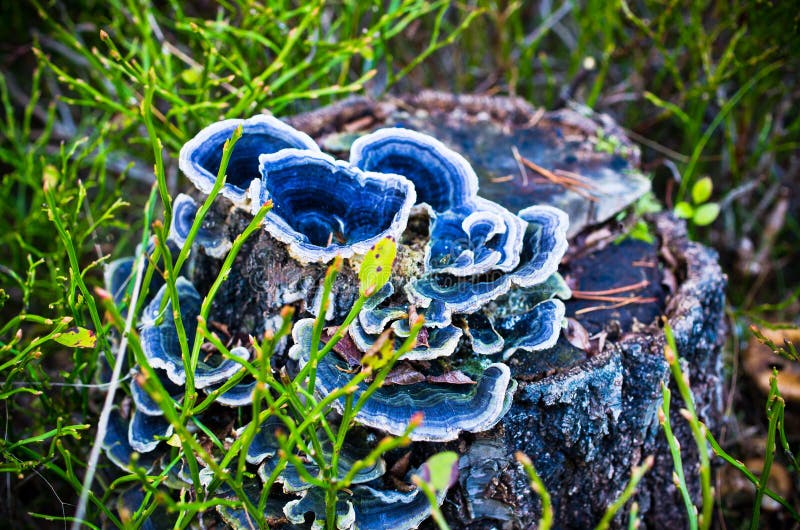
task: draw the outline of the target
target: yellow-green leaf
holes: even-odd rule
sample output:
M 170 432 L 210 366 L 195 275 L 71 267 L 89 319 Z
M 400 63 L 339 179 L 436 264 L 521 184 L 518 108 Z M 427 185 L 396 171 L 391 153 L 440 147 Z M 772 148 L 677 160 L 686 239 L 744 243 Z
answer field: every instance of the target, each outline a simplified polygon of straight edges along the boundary
M 92 348 L 95 346 L 97 339 L 95 332 L 86 328 L 78 327 L 74 327 L 55 336 L 53 340 L 65 346 L 73 348 Z
M 446 451 L 431 456 L 424 464 L 427 469 L 427 481 L 434 490 L 439 491 L 443 491 L 449 488 L 454 481 L 454 475 L 457 469 L 458 455 L 452 451 Z
M 387 237 L 376 243 L 366 254 L 359 270 L 360 292 L 362 296 L 370 296 L 383 287 L 389 280 L 397 251 L 396 243 L 393 238 Z
M 182 80 L 188 85 L 193 86 L 198 84 L 202 79 L 202 75 L 203 73 L 201 67 L 191 67 L 193 68 L 188 68 L 182 71 L 180 75 Z
M 674 212 L 677 217 L 684 219 L 689 219 L 693 217 L 694 213 L 694 209 L 688 202 L 681 201 L 675 205 Z
M 708 200 L 711 196 L 713 189 L 713 183 L 710 177 L 705 177 L 695 182 L 692 188 L 692 199 L 695 204 L 701 204 Z
M 699 226 L 705 226 L 710 224 L 718 217 L 720 210 L 718 203 L 707 203 L 696 208 L 692 219 L 694 223 Z
M 57 187 L 59 179 L 59 174 L 58 169 L 52 165 L 48 165 L 44 167 L 42 178 L 43 184 L 43 188 L 45 192 L 53 190 Z

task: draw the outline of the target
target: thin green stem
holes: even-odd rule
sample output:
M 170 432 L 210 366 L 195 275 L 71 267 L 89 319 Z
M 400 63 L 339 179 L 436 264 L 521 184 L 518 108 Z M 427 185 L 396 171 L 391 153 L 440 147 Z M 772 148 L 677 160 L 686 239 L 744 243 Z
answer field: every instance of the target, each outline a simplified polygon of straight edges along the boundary
M 685 415 L 697 446 L 700 463 L 700 476 L 702 500 L 702 508 L 698 523 L 702 530 L 708 530 L 711 524 L 714 502 L 713 490 L 711 486 L 711 470 L 706 439 L 706 428 L 699 419 L 695 410 L 694 399 L 687 376 L 682 371 L 678 357 L 675 339 L 668 321 L 664 320 L 664 332 L 667 343 L 664 350 L 675 383 L 678 388 L 687 410 Z
M 207 321 L 213 301 L 219 289 L 230 273 L 233 263 L 245 242 L 261 225 L 264 218 L 273 206 L 270 200 L 262 206 L 241 234 L 236 237 L 221 267 L 220 271 L 202 302 L 199 318 Z M 198 365 L 202 343 L 198 335 L 194 341 L 193 347 L 187 368 L 186 393 L 183 416 L 187 416 L 192 409 L 198 395 L 194 392 L 193 377 L 191 379 L 191 388 L 189 375 L 194 373 Z
M 329 267 L 324 278 L 322 295 L 320 300 L 320 306 L 313 327 L 309 358 L 312 367 L 309 376 L 308 391 L 312 396 L 314 394 L 316 378 L 316 369 L 318 362 L 318 351 L 322 333 L 326 319 L 330 301 L 330 296 L 334 282 L 342 266 L 343 261 L 341 256 L 336 256 L 333 262 Z
M 659 420 L 664 431 L 673 461 L 673 467 L 677 486 L 681 494 L 687 516 L 690 530 L 697 530 L 697 510 L 693 503 L 686 483 L 685 476 L 679 444 L 671 429 L 670 416 L 670 409 L 671 393 L 667 385 L 662 383 L 663 400 L 662 407 L 659 411 Z
M 755 475 L 739 460 L 735 458 L 725 451 L 710 432 L 706 431 L 707 440 L 714 453 L 745 476 L 754 486 L 759 486 L 761 480 Z M 785 498 L 768 488 L 764 488 L 764 495 L 778 502 L 790 515 L 796 521 L 800 521 L 800 514 Z
M 783 416 L 785 404 L 783 398 L 777 395 L 777 385 L 771 385 L 771 388 L 767 404 L 768 425 L 767 438 L 763 463 L 759 481 L 756 487 L 756 492 L 754 500 L 751 520 L 750 525 L 750 530 L 758 530 L 759 524 L 762 502 L 768 483 L 776 448 L 776 432 L 778 423 Z
M 644 476 L 652 467 L 654 463 L 654 457 L 651 455 L 646 457 L 642 465 L 633 468 L 631 474 L 631 478 L 623 492 L 606 510 L 601 520 L 595 528 L 595 530 L 605 530 L 609 527 L 615 516 L 635 493 L 638 484 Z
M 530 458 L 522 452 L 517 452 L 515 455 L 516 459 L 523 467 L 529 479 L 529 486 L 540 498 L 542 509 L 542 513 L 537 525 L 537 530 L 549 530 L 552 526 L 554 516 L 551 497 L 543 481 L 537 472 Z
M 213 186 L 206 199 L 198 210 L 193 221 L 189 232 L 178 256 L 175 261 L 175 271 L 181 271 L 184 263 L 189 256 L 192 245 L 202 225 L 204 219 L 225 184 L 227 177 L 226 173 L 228 165 L 236 144 L 243 134 L 243 129 L 240 124 L 234 131 L 231 137 L 225 141 L 222 151 L 222 156 L 217 175 Z

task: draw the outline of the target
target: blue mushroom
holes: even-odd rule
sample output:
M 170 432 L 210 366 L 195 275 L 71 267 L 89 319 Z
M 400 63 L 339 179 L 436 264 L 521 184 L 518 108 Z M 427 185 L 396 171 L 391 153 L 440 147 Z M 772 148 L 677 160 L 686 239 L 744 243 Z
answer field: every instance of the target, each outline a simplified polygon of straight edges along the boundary
M 418 202 L 428 204 L 435 212 L 442 212 L 464 203 L 477 195 L 478 187 L 478 178 L 470 164 L 464 157 L 448 148 L 444 144 L 432 137 L 415 131 L 399 128 L 384 128 L 359 138 L 353 144 L 350 151 L 350 163 L 363 170 L 381 173 L 392 173 L 405 176 L 413 182 L 416 189 Z
M 105 437 L 103 443 L 103 448 L 110 461 L 123 470 L 128 470 L 134 463 L 139 466 L 143 467 L 149 471 L 154 467 L 157 455 L 145 453 L 141 455 L 132 445 L 128 437 L 129 430 L 128 425 L 117 407 L 112 410 L 109 420 Z M 133 454 L 137 454 L 136 458 Z
M 474 352 L 481 355 L 492 355 L 500 352 L 504 349 L 505 343 L 504 339 L 494 328 L 489 318 L 483 312 L 479 311 L 467 316 L 466 320 L 467 326 L 466 333 L 470 340 Z
M 509 359 L 518 348 L 528 351 L 544 350 L 552 347 L 556 344 L 565 314 L 565 308 L 563 302 L 557 299 L 549 299 L 538 304 L 530 311 L 497 319 L 494 324 L 494 328 L 504 341 L 503 348 L 503 359 Z
M 137 452 L 142 453 L 148 453 L 153 451 L 162 440 L 171 436 L 173 429 L 172 425 L 161 415 L 151 415 L 143 413 L 142 411 L 136 410 L 132 411 L 128 429 L 128 440 L 132 449 Z
M 444 304 L 449 311 L 460 314 L 471 314 L 508 292 L 513 287 L 529 288 L 544 282 L 557 270 L 560 261 L 567 249 L 566 231 L 568 226 L 568 217 L 560 210 L 547 206 L 532 206 L 519 212 L 519 217 L 527 222 L 527 230 L 524 236 L 518 265 L 512 272 L 480 275 L 465 278 L 449 274 L 429 273 L 408 282 L 405 287 L 410 299 L 423 306 L 427 306 L 434 301 Z
M 431 229 L 430 240 L 426 250 L 426 270 L 436 273 L 448 273 L 461 277 L 473 276 L 494 271 L 512 271 L 519 263 L 527 222 L 495 203 L 481 198 L 476 198 L 470 201 L 434 216 Z
M 106 267 L 104 273 L 104 284 L 116 306 L 120 309 L 121 314 L 126 314 L 129 291 L 132 287 L 135 273 L 134 269 L 135 257 L 127 256 L 111 261 Z M 149 285 L 149 293 L 155 293 L 164 283 L 162 276 L 154 273 Z M 174 262 L 181 250 L 172 239 L 167 239 L 167 246 Z M 145 254 L 150 258 L 154 253 L 157 246 L 151 241 L 144 250 Z M 163 262 L 159 259 L 159 265 Z
M 186 374 L 172 311 L 171 300 L 164 301 L 167 288 L 165 284 L 145 308 L 141 317 L 142 326 L 140 338 L 145 355 L 171 399 L 177 402 L 183 399 Z M 172 435 L 172 426 L 163 415 L 163 404 L 159 404 L 143 387 L 141 370 L 136 365 L 132 370 L 131 394 L 134 403 L 127 426 L 127 433 L 123 440 L 122 427 L 111 429 L 105 451 L 118 466 L 125 467 L 130 462 L 132 453 L 153 453 L 162 440 Z M 242 367 L 235 359 L 217 359 L 213 362 L 203 359 L 199 360 L 195 375 L 196 388 L 209 392 L 218 388 Z M 195 333 L 201 300 L 194 286 L 185 278 L 179 277 L 176 283 L 181 311 L 181 319 L 191 345 Z M 216 401 L 226 406 L 243 406 L 252 402 L 253 383 L 240 383 L 219 396 Z M 232 356 L 247 360 L 251 353 L 244 347 L 234 347 L 230 352 Z M 119 416 L 115 421 L 124 422 Z
M 198 205 L 190 196 L 181 193 L 177 195 L 173 202 L 173 215 L 168 238 L 175 243 L 178 248 L 183 248 L 189 235 L 198 211 Z M 203 221 L 193 241 L 203 248 L 208 255 L 218 258 L 224 257 L 232 244 L 226 233 L 224 226 L 208 226 L 207 220 Z
M 396 348 L 410 334 L 409 319 L 409 306 L 403 307 L 383 303 L 391 298 L 394 293 L 393 283 L 388 283 L 367 301 L 358 316 L 358 320 L 353 323 L 348 331 L 356 347 L 362 352 L 367 352 L 378 339 L 380 335 L 388 326 L 394 331 Z M 441 304 L 433 303 L 428 307 L 418 311 L 425 319 L 423 331 L 425 339 L 418 342 L 414 348 L 402 357 L 403 360 L 428 360 L 451 355 L 455 352 L 463 333 L 459 327 L 452 325 L 449 314 Z
M 376 390 L 354 419 L 361 424 L 394 435 L 402 435 L 414 414 L 421 412 L 424 416 L 423 423 L 410 434 L 411 440 L 428 441 L 447 441 L 455 439 L 463 432 L 481 432 L 489 429 L 501 419 L 510 406 L 516 384 L 510 377 L 509 367 L 501 363 L 488 365 L 475 385 L 428 384 L 424 382 L 407 385 L 387 385 Z M 350 376 L 346 362 L 333 355 L 326 355 L 319 363 L 317 370 L 317 390 L 322 396 L 349 384 Z M 294 343 L 288 355 L 302 366 L 308 361 L 314 319 L 303 319 L 296 323 L 293 330 Z M 366 389 L 363 383 L 354 392 L 355 400 Z M 342 411 L 342 400 L 334 402 L 334 407 Z
M 187 379 L 175 321 L 172 317 L 172 302 L 169 298 L 161 311 L 162 301 L 167 294 L 166 284 L 158 292 L 144 310 L 141 320 L 142 326 L 140 334 L 143 350 L 152 367 L 162 369 L 173 383 L 183 385 Z M 180 307 L 180 317 L 191 349 L 194 339 L 202 300 L 192 283 L 180 276 L 176 282 Z M 240 369 L 241 365 L 233 359 L 223 359 L 217 358 L 215 364 L 200 358 L 194 375 L 195 387 L 204 388 L 224 382 Z M 250 355 L 246 348 L 234 348 L 230 353 L 247 361 Z
M 288 246 L 293 257 L 303 263 L 331 261 L 337 254 L 347 259 L 356 254 L 363 254 L 379 240 L 388 236 L 399 238 L 405 229 L 410 211 L 416 199 L 414 188 L 410 181 L 399 175 L 383 175 L 362 171 L 322 153 L 293 149 L 287 149 L 271 155 L 263 155 L 259 158 L 262 177 L 257 194 L 254 190 L 254 204 L 261 204 L 268 200 L 273 200 L 273 208 L 264 219 L 264 226 L 271 235 Z
M 432 514 L 430 503 L 424 493 L 418 487 L 406 492 L 377 489 L 369 485 L 357 485 L 348 492 L 343 491 L 339 495 L 336 513 L 337 517 L 336 526 L 339 530 L 357 529 L 362 530 L 413 530 Z M 283 511 L 290 522 L 296 524 L 303 524 L 306 513 L 313 513 L 315 520 L 313 528 L 322 528 L 326 515 L 324 494 L 317 489 L 312 489 L 305 492 L 301 499 L 288 502 Z M 436 500 L 440 505 L 444 500 L 448 489 L 436 492 Z
M 461 329 L 453 325 L 449 325 L 441 328 L 425 327 L 426 340 L 419 341 L 417 345 L 401 357 L 402 360 L 428 360 L 452 355 L 455 351 L 463 333 Z M 364 330 L 359 322 L 354 322 L 348 330 L 351 338 L 360 351 L 367 352 L 378 339 L 379 335 L 370 335 Z M 408 320 L 396 320 L 391 325 L 395 338 L 395 346 L 397 349 L 410 332 L 407 325 Z
M 289 126 L 276 118 L 265 115 L 257 115 L 245 120 L 231 119 L 217 122 L 205 128 L 182 147 L 179 157 L 179 168 L 199 190 L 206 194 L 210 193 L 216 181 L 222 157 L 224 144 L 233 134 L 236 128 L 241 126 L 243 130 L 242 136 L 236 143 L 226 171 L 227 178 L 221 194 L 238 206 L 245 207 L 249 198 L 247 192 L 253 180 L 260 178 L 258 155 L 268 153 L 273 153 L 285 148 L 297 148 L 312 151 L 319 151 L 318 146 L 309 136 Z
M 278 460 L 274 458 L 280 448 L 280 444 L 278 440 L 278 432 L 287 430 L 285 426 L 280 419 L 275 416 L 270 416 L 260 426 L 247 451 L 246 459 L 249 464 L 259 465 L 258 474 L 265 483 L 278 464 Z M 339 465 L 340 475 L 346 474 L 356 461 L 367 456 L 371 448 L 365 443 L 357 444 L 347 439 L 339 456 Z M 294 467 L 290 463 L 278 478 L 277 482 L 282 484 L 285 493 L 305 491 L 313 486 L 303 479 Z M 386 468 L 384 460 L 379 457 L 372 465 L 364 467 L 354 477 L 354 484 L 369 482 L 383 475 Z M 327 440 L 322 443 L 322 450 L 328 462 L 332 453 L 332 444 Z M 305 465 L 306 469 L 313 477 L 321 474 L 320 470 L 312 461 Z M 248 427 L 246 426 L 236 430 L 237 435 L 241 436 Z
M 417 528 L 431 513 L 430 502 L 421 490 L 416 489 L 406 492 L 387 490 L 379 490 L 366 485 L 353 487 L 351 492 L 342 492 L 337 507 L 336 527 L 340 530 L 358 529 L 363 530 L 382 530 L 390 528 L 394 530 L 409 530 Z M 301 499 L 288 502 L 283 511 L 291 523 L 300 524 L 304 522 L 306 513 L 313 513 L 315 517 L 315 528 L 321 528 L 326 516 L 324 495 L 317 490 L 308 490 Z M 444 499 L 444 493 L 439 493 L 436 500 L 441 504 Z
M 408 308 L 383 304 L 394 295 L 394 285 L 389 281 L 376 293 L 365 302 L 364 306 L 358 316 L 360 325 L 364 332 L 373 335 L 378 335 L 393 321 L 404 318 L 408 318 Z
M 479 196 L 478 178 L 467 160 L 430 136 L 402 128 L 384 128 L 355 140 L 347 163 L 322 153 L 311 138 L 274 118 L 259 115 L 246 120 L 225 120 L 205 128 L 181 149 L 180 168 L 199 190 L 209 194 L 216 181 L 224 143 L 240 125 L 244 131 L 233 151 L 221 193 L 239 209 L 253 214 L 266 200 L 274 205 L 262 223 L 266 233 L 256 245 L 281 245 L 280 260 L 289 262 L 296 277 L 298 263 L 314 273 L 302 278 L 297 298 L 299 312 L 322 313 L 319 265 L 343 256 L 351 283 L 361 264 L 360 257 L 385 236 L 395 238 L 399 247 L 391 281 L 369 298 L 345 335 L 346 344 L 318 360 L 315 392 L 323 397 L 351 384 L 362 354 L 371 350 L 381 334 L 390 329 L 395 348 L 411 335 L 410 323 L 416 313 L 426 318 L 416 346 L 404 355 L 392 381 L 376 389 L 354 417 L 355 423 L 392 435 L 403 435 L 411 419 L 421 412 L 424 420 L 409 434 L 413 441 L 447 442 L 466 432 L 477 433 L 493 428 L 509 409 L 517 385 L 504 362 L 518 350 L 537 351 L 554 346 L 564 321 L 564 304 L 557 298 L 571 295 L 557 269 L 567 247 L 567 215 L 549 206 L 532 205 L 514 214 L 502 206 Z M 183 401 L 188 368 L 184 362 L 173 305 L 176 301 L 191 352 L 203 299 L 191 281 L 182 275 L 176 279 L 177 301 L 157 275 L 139 320 L 141 344 L 147 361 L 174 402 Z M 335 525 L 341 529 L 415 528 L 431 514 L 428 499 L 418 488 L 405 492 L 376 489 L 385 470 L 385 463 L 379 458 L 358 472 L 353 486 L 340 492 Z M 163 405 L 145 390 L 140 368 L 134 365 L 131 385 L 132 405 L 129 415 L 113 414 L 104 446 L 111 461 L 125 469 L 135 461 L 151 470 L 166 447 L 160 442 L 172 435 L 172 426 L 163 415 Z M 277 518 L 277 506 L 291 524 L 304 524 L 310 512 L 318 527 L 326 517 L 324 492 L 305 481 L 294 465 L 287 465 L 278 475 L 280 505 L 271 495 L 264 514 Z M 220 390 L 252 354 L 240 345 L 224 355 L 201 356 L 194 370 L 195 387 L 206 394 Z M 273 416 L 264 421 L 247 450 L 246 459 L 264 483 L 278 468 L 280 418 Z M 188 194 L 175 197 L 168 246 L 175 253 L 185 246 L 199 206 Z M 210 259 L 221 259 L 231 247 L 230 227 L 205 219 L 192 241 Z M 106 284 L 116 304 L 125 306 L 133 269 L 133 257 L 112 262 L 106 270 Z M 303 317 L 294 323 L 288 356 L 302 368 L 308 362 L 315 320 Z M 257 381 L 249 376 L 216 398 L 217 404 L 242 408 L 252 403 Z M 371 452 L 363 437 L 361 446 L 352 446 L 349 437 L 339 458 L 339 476 Z M 220 505 L 217 512 L 233 527 L 246 527 L 250 517 L 243 509 Z M 312 477 L 323 475 L 316 462 L 298 449 L 296 454 Z M 262 484 L 254 475 L 245 488 L 245 495 L 258 500 Z M 330 306 L 324 316 L 331 326 L 342 325 L 344 316 Z M 338 305 L 349 301 L 347 289 L 331 293 Z M 361 382 L 351 395 L 357 400 L 368 387 Z M 332 449 L 320 430 L 325 460 Z M 333 411 L 342 413 L 345 398 L 332 402 Z M 201 471 L 201 483 L 207 485 L 211 470 Z M 266 277 L 268 283 L 282 275 L 270 270 Z M 223 486 L 216 494 L 234 498 Z M 185 470 L 177 472 L 178 480 L 186 480 Z M 240 437 L 247 426 L 235 430 Z

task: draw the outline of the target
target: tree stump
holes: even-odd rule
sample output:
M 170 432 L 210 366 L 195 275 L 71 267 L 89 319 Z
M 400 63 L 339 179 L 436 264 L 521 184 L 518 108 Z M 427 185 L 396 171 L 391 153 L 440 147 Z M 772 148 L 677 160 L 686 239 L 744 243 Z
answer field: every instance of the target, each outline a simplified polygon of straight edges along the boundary
M 552 350 L 533 353 L 518 352 L 509 363 L 519 386 L 510 412 L 494 430 L 478 435 L 466 435 L 446 446 L 461 452 L 459 484 L 450 493 L 443 509 L 452 528 L 530 528 L 538 521 L 541 507 L 513 453 L 520 450 L 530 456 L 552 496 L 558 528 L 592 528 L 629 482 L 631 467 L 654 454 L 655 466 L 641 482 L 636 495 L 640 516 L 648 528 L 677 528 L 685 525 L 684 507 L 672 480 L 672 460 L 658 421 L 662 383 L 669 384 L 669 368 L 663 356 L 664 340 L 659 318 L 665 314 L 674 330 L 680 354 L 685 360 L 700 417 L 714 432 L 722 415 L 720 350 L 724 337 L 723 317 L 725 280 L 715 252 L 689 240 L 684 223 L 665 213 L 648 218 L 653 243 L 623 237 L 614 216 L 649 191 L 649 181 L 638 171 L 639 151 L 610 119 L 577 108 L 545 113 L 515 98 L 460 96 L 426 92 L 377 102 L 357 97 L 286 120 L 312 137 L 328 152 L 345 157 L 352 141 L 361 134 L 383 126 L 403 126 L 431 134 L 467 158 L 479 174 L 481 195 L 514 211 L 533 204 L 552 204 L 570 214 L 570 249 L 560 269 L 577 296 L 565 303 L 573 325 Z M 291 289 L 272 277 L 269 287 L 259 289 L 271 261 L 285 262 L 286 256 L 267 256 L 258 240 L 244 248 L 230 280 L 224 283 L 213 312 L 233 330 L 261 331 L 265 304 L 276 310 L 286 297 L 273 289 Z M 684 467 L 695 501 L 699 502 L 698 461 L 688 424 L 677 412 L 682 405 L 676 391 L 671 416 L 674 431 L 682 446 Z M 325 270 L 320 265 L 293 275 L 294 281 L 319 282 Z M 441 449 L 443 444 L 414 444 L 422 454 Z M 199 262 L 196 269 L 200 278 L 217 273 Z M 637 297 L 623 304 L 601 293 Z M 354 293 L 339 298 L 345 310 Z M 614 521 L 617 527 L 628 523 L 623 513 Z

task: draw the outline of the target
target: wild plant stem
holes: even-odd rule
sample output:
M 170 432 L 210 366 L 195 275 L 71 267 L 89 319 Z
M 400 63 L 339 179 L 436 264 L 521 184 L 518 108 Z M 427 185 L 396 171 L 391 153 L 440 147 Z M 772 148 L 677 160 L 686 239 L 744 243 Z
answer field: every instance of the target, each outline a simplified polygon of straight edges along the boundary
M 417 482 L 417 486 L 421 489 L 428 500 L 431 510 L 431 515 L 438 526 L 439 530 L 449 530 L 449 527 L 440 509 L 438 499 L 436 498 L 436 494 L 430 486 L 423 481 Z
M 313 365 L 309 376 L 308 391 L 312 396 L 314 393 L 316 378 L 316 366 L 318 362 L 318 353 L 320 341 L 330 302 L 330 294 L 332 290 L 333 284 L 342 266 L 342 259 L 337 255 L 332 265 L 328 268 L 323 284 L 323 289 L 319 309 L 313 326 L 312 337 L 309 356 L 310 361 Z
M 217 292 L 229 274 L 235 259 L 245 242 L 259 227 L 272 206 L 272 202 L 266 202 L 259 210 L 242 233 L 236 237 L 222 265 L 219 273 L 202 302 L 199 318 L 207 320 L 212 304 Z M 186 370 L 186 392 L 184 400 L 183 414 L 184 419 L 192 409 L 197 398 L 194 388 L 193 374 L 198 364 L 202 344 L 202 340 L 196 335 L 190 358 Z
M 125 325 L 113 368 L 103 407 L 100 414 L 95 439 L 88 459 L 86 472 L 72 526 L 72 530 L 79 530 L 84 521 L 89 495 L 106 434 L 109 420 L 119 382 L 120 376 L 126 353 L 129 335 L 132 329 L 135 313 L 132 308 L 136 307 L 142 281 L 144 258 L 144 249 L 140 248 L 134 263 L 136 273 L 134 281 L 133 295 L 131 299 L 130 308 L 126 316 Z
M 203 220 L 213 204 L 225 184 L 227 177 L 226 171 L 231 157 L 236 144 L 243 134 L 243 129 L 241 125 L 234 130 L 231 137 L 224 142 L 221 161 L 213 187 L 206 199 L 198 210 L 196 214 L 189 232 L 178 256 L 175 262 L 175 270 L 180 272 L 182 267 L 189 255 L 194 241 L 202 225 Z
M 148 82 L 145 88 L 145 95 L 140 105 L 140 112 L 149 136 L 153 151 L 155 162 L 155 174 L 159 192 L 164 209 L 164 224 L 169 227 L 172 219 L 172 202 L 166 180 L 163 157 L 163 145 L 152 122 L 153 110 L 153 97 L 155 92 L 156 82 L 156 76 L 155 72 L 152 68 L 148 73 Z
M 627 502 L 635 492 L 638 484 L 644 476 L 652 467 L 654 463 L 654 457 L 651 455 L 646 457 L 642 464 L 633 468 L 631 474 L 631 478 L 620 496 L 608 507 L 600 521 L 594 530 L 606 530 L 610 525 L 614 517 L 617 513 Z
M 680 491 L 686 512 L 690 530 L 697 530 L 697 510 L 693 503 L 686 483 L 685 476 L 679 444 L 672 431 L 670 420 L 670 411 L 671 393 L 668 386 L 662 383 L 663 398 L 663 402 L 659 417 L 673 460 L 673 467 L 677 483 L 676 485 Z
M 758 530 L 759 524 L 762 501 L 767 487 L 776 447 L 776 432 L 778 423 L 783 414 L 784 406 L 784 400 L 776 392 L 777 388 L 772 388 L 769 397 L 767 405 L 768 421 L 769 419 L 764 459 L 759 479 L 756 489 L 756 493 L 753 504 L 753 513 L 750 524 L 750 530 Z
M 687 376 L 682 372 L 675 339 L 668 321 L 664 319 L 664 331 L 667 344 L 665 346 L 665 355 L 674 380 L 686 407 L 686 416 L 697 447 L 700 463 L 700 476 L 702 500 L 702 508 L 698 523 L 702 530 L 708 530 L 711 524 L 714 504 L 713 490 L 711 486 L 711 471 L 706 438 L 706 428 L 698 418 L 694 403 L 694 399 Z
M 524 470 L 528 476 L 530 488 L 540 497 L 542 508 L 542 513 L 537 525 L 537 530 L 549 530 L 553 522 L 553 509 L 550 495 L 543 481 L 536 470 L 530 458 L 522 452 L 517 452 L 515 456 L 517 461 L 522 465 Z
M 709 431 L 706 430 L 707 440 L 714 453 L 745 476 L 753 485 L 758 487 L 761 479 L 752 473 L 743 463 L 726 452 Z M 778 502 L 789 514 L 795 521 L 800 521 L 800 514 L 785 498 L 768 488 L 764 488 L 764 495 Z

